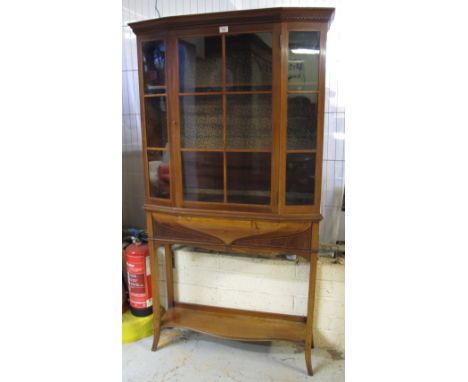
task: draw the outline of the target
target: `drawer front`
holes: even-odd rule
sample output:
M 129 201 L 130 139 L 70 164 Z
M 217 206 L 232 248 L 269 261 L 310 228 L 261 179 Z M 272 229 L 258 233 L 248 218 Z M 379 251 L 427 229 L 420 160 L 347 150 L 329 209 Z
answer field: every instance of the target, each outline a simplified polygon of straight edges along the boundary
M 307 250 L 311 248 L 311 223 L 300 221 L 275 221 L 240 219 L 213 218 L 207 217 L 173 215 L 153 212 L 154 232 L 156 239 L 162 240 L 179 241 L 183 243 L 202 243 L 228 246 L 255 247 L 266 247 L 282 249 L 298 249 Z

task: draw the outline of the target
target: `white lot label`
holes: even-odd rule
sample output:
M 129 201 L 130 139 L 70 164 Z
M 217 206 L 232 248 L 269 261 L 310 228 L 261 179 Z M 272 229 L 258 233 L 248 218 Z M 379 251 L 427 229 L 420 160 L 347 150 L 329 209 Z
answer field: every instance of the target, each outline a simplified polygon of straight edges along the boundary
M 220 33 L 224 33 L 228 32 L 228 26 L 221 26 L 219 27 L 219 31 Z

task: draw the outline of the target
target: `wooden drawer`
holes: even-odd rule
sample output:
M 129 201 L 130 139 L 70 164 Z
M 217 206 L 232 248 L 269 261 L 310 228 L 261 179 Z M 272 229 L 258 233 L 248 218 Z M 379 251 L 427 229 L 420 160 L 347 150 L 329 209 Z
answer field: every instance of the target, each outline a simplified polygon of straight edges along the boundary
M 238 219 L 216 218 L 193 216 L 182 216 L 160 213 L 152 213 L 155 239 L 191 244 L 203 244 L 220 245 L 230 247 L 265 247 L 269 248 L 309 250 L 311 246 L 311 221 L 281 221 Z

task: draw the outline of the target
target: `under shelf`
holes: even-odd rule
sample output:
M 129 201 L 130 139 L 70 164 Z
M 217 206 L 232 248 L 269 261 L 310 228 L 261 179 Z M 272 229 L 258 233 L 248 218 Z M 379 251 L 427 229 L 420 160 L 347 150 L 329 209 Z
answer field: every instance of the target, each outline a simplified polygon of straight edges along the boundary
M 225 338 L 248 341 L 259 341 L 284 340 L 298 342 L 304 342 L 306 335 L 306 326 L 305 317 L 233 309 L 212 307 L 201 305 L 176 303 L 176 306 L 168 309 L 162 318 L 161 323 L 161 328 L 165 328 L 180 327 L 215 336 Z

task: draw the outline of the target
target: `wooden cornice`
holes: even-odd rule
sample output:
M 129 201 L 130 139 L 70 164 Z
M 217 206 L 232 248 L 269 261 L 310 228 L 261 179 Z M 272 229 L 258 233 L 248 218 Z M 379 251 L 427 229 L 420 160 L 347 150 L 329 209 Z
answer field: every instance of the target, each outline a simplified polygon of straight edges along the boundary
M 158 31 L 163 31 L 191 28 L 203 26 L 226 25 L 259 24 L 263 23 L 284 22 L 322 22 L 329 23 L 334 13 L 334 8 L 277 7 L 279 8 L 272 8 L 245 10 L 211 13 L 174 16 L 154 19 L 130 23 L 128 24 L 137 35 L 141 35 Z

